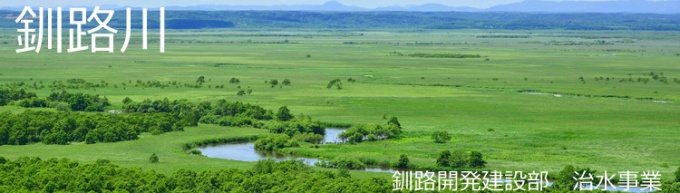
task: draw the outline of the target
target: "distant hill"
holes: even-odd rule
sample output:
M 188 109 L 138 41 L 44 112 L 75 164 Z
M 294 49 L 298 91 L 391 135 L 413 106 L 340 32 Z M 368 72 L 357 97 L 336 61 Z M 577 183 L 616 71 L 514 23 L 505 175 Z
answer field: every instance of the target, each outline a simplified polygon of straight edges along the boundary
M 236 10 L 243 11 L 247 10 L 262 11 L 370 11 L 370 9 L 363 8 L 351 6 L 347 6 L 343 4 L 336 1 L 329 1 L 325 3 L 320 5 L 280 5 L 266 6 L 254 5 L 250 6 L 236 5 L 207 5 L 185 6 L 170 6 L 165 8 L 168 10 L 203 10 L 207 11 L 214 10 Z
M 599 1 L 554 1 L 532 0 L 526 0 L 521 2 L 495 6 L 486 9 L 482 9 L 469 7 L 453 7 L 434 3 L 412 6 L 392 6 L 380 7 L 371 9 L 345 5 L 336 1 L 329 1 L 320 5 L 288 5 L 266 6 L 242 6 L 220 5 L 204 5 L 183 7 L 179 6 L 168 7 L 169 10 L 264 10 L 287 11 L 341 11 L 345 12 L 360 11 L 395 11 L 418 12 L 534 12 L 557 13 L 647 13 L 670 14 L 680 13 L 680 0 L 655 1 L 637 0 Z
M 183 6 L 166 6 L 166 10 L 190 10 L 213 11 L 235 10 L 242 11 L 250 10 L 259 11 L 322 11 L 345 12 L 382 11 L 428 12 L 532 12 L 555 13 L 642 13 L 675 14 L 680 13 L 680 0 L 653 1 L 639 0 L 586 1 L 556 1 L 534 0 L 526 0 L 521 2 L 495 6 L 486 9 L 482 9 L 469 7 L 455 7 L 432 3 L 428 3 L 420 5 L 406 6 L 389 6 L 374 8 L 365 8 L 345 5 L 336 1 L 329 1 L 325 3 L 316 5 L 273 5 L 269 6 L 257 5 L 248 6 L 246 5 L 227 5 L 223 4 L 205 5 Z M 112 5 L 102 5 L 102 7 L 109 9 L 124 9 L 124 6 Z M 7 10 L 20 11 L 23 7 L 0 7 L 0 10 Z
M 484 10 L 484 11 L 519 12 L 554 12 L 572 13 L 576 12 L 585 13 L 659 13 L 663 14 L 676 13 L 680 13 L 680 1 L 675 0 L 652 2 L 653 1 L 637 0 L 605 1 L 561 1 L 563 2 L 551 1 L 526 0 L 522 2 L 496 6 Z
M 360 30 L 393 28 L 408 29 L 494 29 L 517 30 L 542 30 L 551 29 L 574 30 L 643 30 L 666 31 L 680 31 L 680 14 L 607 13 L 525 13 L 503 12 L 421 12 L 369 11 L 347 12 L 321 11 L 168 11 L 165 16 L 167 29 L 237 28 L 312 28 L 335 29 L 356 29 Z M 16 29 L 22 27 L 13 20 L 21 13 L 19 11 L 0 11 L 0 28 Z M 117 29 L 126 29 L 125 11 L 117 10 L 108 26 Z M 158 28 L 159 11 L 150 11 L 148 15 L 150 28 Z M 141 19 L 132 19 L 132 28 L 140 28 L 142 24 Z M 132 18 L 141 18 L 141 11 L 132 11 Z M 90 29 L 96 27 L 96 22 L 89 22 L 84 28 Z M 68 25 L 69 14 L 65 13 L 63 20 Z
M 469 7 L 453 7 L 440 4 L 432 3 L 428 3 L 430 4 L 425 4 L 417 6 L 411 6 L 407 7 L 397 6 L 381 7 L 373 9 L 373 10 L 380 11 L 402 11 L 423 12 L 449 12 L 453 11 L 458 12 L 470 12 L 481 11 L 481 9 Z

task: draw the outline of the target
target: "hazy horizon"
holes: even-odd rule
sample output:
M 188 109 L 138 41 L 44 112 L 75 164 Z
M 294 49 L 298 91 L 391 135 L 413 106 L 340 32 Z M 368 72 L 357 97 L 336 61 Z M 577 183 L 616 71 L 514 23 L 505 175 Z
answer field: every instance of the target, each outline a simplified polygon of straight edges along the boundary
M 299 5 L 319 5 L 331 1 L 336 1 L 348 6 L 354 6 L 364 8 L 371 8 L 395 6 L 413 6 L 427 4 L 440 4 L 448 6 L 457 7 L 487 8 L 499 5 L 521 2 L 525 0 L 486 0 L 482 1 L 474 0 L 403 0 L 398 2 L 382 0 L 290 0 L 286 1 L 276 0 L 259 0 L 251 1 L 229 0 L 197 0 L 191 1 L 167 0 L 162 2 L 156 1 L 151 1 L 115 0 L 77 0 L 73 1 L 59 0 L 26 0 L 24 1 L 14 1 L 4 3 L 1 7 L 30 6 L 42 6 L 46 7 L 57 6 L 85 6 L 108 5 L 133 6 L 139 7 L 184 6 L 209 5 L 253 6 Z M 543 1 L 645 1 L 643 0 L 540 0 Z M 646 0 L 649 1 L 668 1 L 666 0 Z

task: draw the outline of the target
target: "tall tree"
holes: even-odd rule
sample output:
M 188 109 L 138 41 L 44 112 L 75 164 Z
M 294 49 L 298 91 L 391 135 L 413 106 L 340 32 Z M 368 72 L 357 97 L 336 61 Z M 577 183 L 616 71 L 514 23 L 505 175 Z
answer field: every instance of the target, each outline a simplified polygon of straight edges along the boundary
M 282 121 L 287 121 L 292 119 L 293 117 L 293 115 L 292 115 L 287 107 L 288 106 L 283 106 L 281 107 L 280 107 L 276 115 L 277 119 L 277 120 Z

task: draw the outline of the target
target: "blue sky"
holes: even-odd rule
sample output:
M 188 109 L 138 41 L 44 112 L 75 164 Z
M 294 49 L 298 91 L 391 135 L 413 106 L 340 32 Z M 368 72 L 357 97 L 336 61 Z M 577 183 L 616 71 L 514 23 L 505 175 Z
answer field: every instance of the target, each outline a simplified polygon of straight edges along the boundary
M 148 1 L 130 0 L 23 0 L 21 1 L 9 1 L 3 2 L 1 6 L 42 6 L 46 7 L 57 6 L 66 6 L 70 5 L 77 6 L 116 5 L 146 7 L 150 8 L 164 6 L 182 6 L 208 4 L 246 5 L 284 5 L 307 4 L 321 4 L 329 0 L 252 0 L 248 1 L 240 0 L 190 0 L 192 1 L 180 0 Z M 349 5 L 370 8 L 398 5 L 404 6 L 407 5 L 417 5 L 429 3 L 436 3 L 451 6 L 466 6 L 480 8 L 487 8 L 495 5 L 513 3 L 523 1 L 521 0 L 398 0 L 400 1 L 390 0 L 335 0 L 346 5 Z M 603 1 L 601 0 L 587 0 L 590 1 Z

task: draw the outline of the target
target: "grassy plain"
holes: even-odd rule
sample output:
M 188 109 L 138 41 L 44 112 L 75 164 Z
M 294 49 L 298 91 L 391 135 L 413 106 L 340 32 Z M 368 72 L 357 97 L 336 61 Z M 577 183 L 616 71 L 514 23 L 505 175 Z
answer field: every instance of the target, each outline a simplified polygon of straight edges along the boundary
M 148 50 L 142 50 L 139 42 L 133 42 L 126 53 L 57 53 L 44 47 L 41 52 L 16 54 L 16 36 L 4 36 L 0 41 L 13 43 L 0 45 L 0 84 L 18 82 L 45 84 L 77 77 L 96 83 L 103 81 L 110 83 L 106 88 L 80 89 L 73 92 L 95 93 L 108 97 L 114 104 L 108 109 L 120 109 L 123 98 L 141 99 L 187 99 L 198 102 L 224 99 L 255 104 L 271 109 L 286 105 L 296 114 L 303 113 L 321 121 L 349 123 L 384 123 L 383 115 L 398 117 L 406 134 L 400 139 L 345 145 L 324 145 L 317 149 L 306 146 L 284 150 L 300 154 L 327 158 L 347 156 L 396 162 L 400 154 L 406 154 L 415 165 L 434 165 L 440 151 L 460 149 L 480 151 L 486 157 L 488 170 L 549 171 L 554 174 L 568 164 L 609 172 L 656 170 L 669 177 L 680 162 L 680 120 L 680 82 L 674 82 L 674 78 L 680 78 L 680 34 L 674 32 L 584 31 L 503 31 L 451 30 L 353 31 L 305 30 L 219 30 L 169 31 L 165 54 L 158 53 L 158 44 L 151 43 Z M 170 173 L 182 167 L 196 170 L 249 167 L 254 163 L 191 156 L 182 152 L 179 144 L 206 138 L 260 134 L 267 131 L 249 128 L 227 128 L 210 125 L 203 125 L 183 131 L 153 136 L 145 133 L 136 141 L 96 144 L 0 146 L 0 156 L 11 158 L 23 156 L 62 157 L 89 162 L 103 157 L 117 164 Z M 137 80 L 169 82 L 194 83 L 199 76 L 205 76 L 207 81 L 202 88 L 146 88 L 133 86 Z M 391 53 L 439 53 L 480 54 L 482 58 L 453 59 L 400 56 Z M 429 135 L 438 129 L 452 133 L 453 140 L 444 144 L 435 144 Z M 638 78 L 651 78 L 650 72 L 667 77 L 668 83 L 651 80 L 647 83 L 637 82 Z M 265 81 L 291 79 L 292 85 L 272 88 Z M 342 89 L 326 89 L 326 83 L 337 78 L 344 80 Z M 481 35 L 527 35 L 531 38 L 477 38 Z M 161 160 L 161 164 L 148 164 L 147 157 L 156 152 Z M 251 95 L 237 96 L 238 86 L 253 90 Z M 53 91 L 46 88 L 32 91 L 43 97 Z M 0 109 L 19 113 L 23 108 L 5 106 Z M 359 176 L 392 175 L 361 172 L 352 172 Z M 228 84 L 232 76 L 240 79 L 240 85 Z M 539 91 L 547 94 L 525 94 L 519 90 Z M 573 96 L 569 94 L 612 96 L 608 97 Z M 357 79 L 355 83 L 346 82 L 348 78 Z M 651 98 L 642 100 L 624 98 Z

